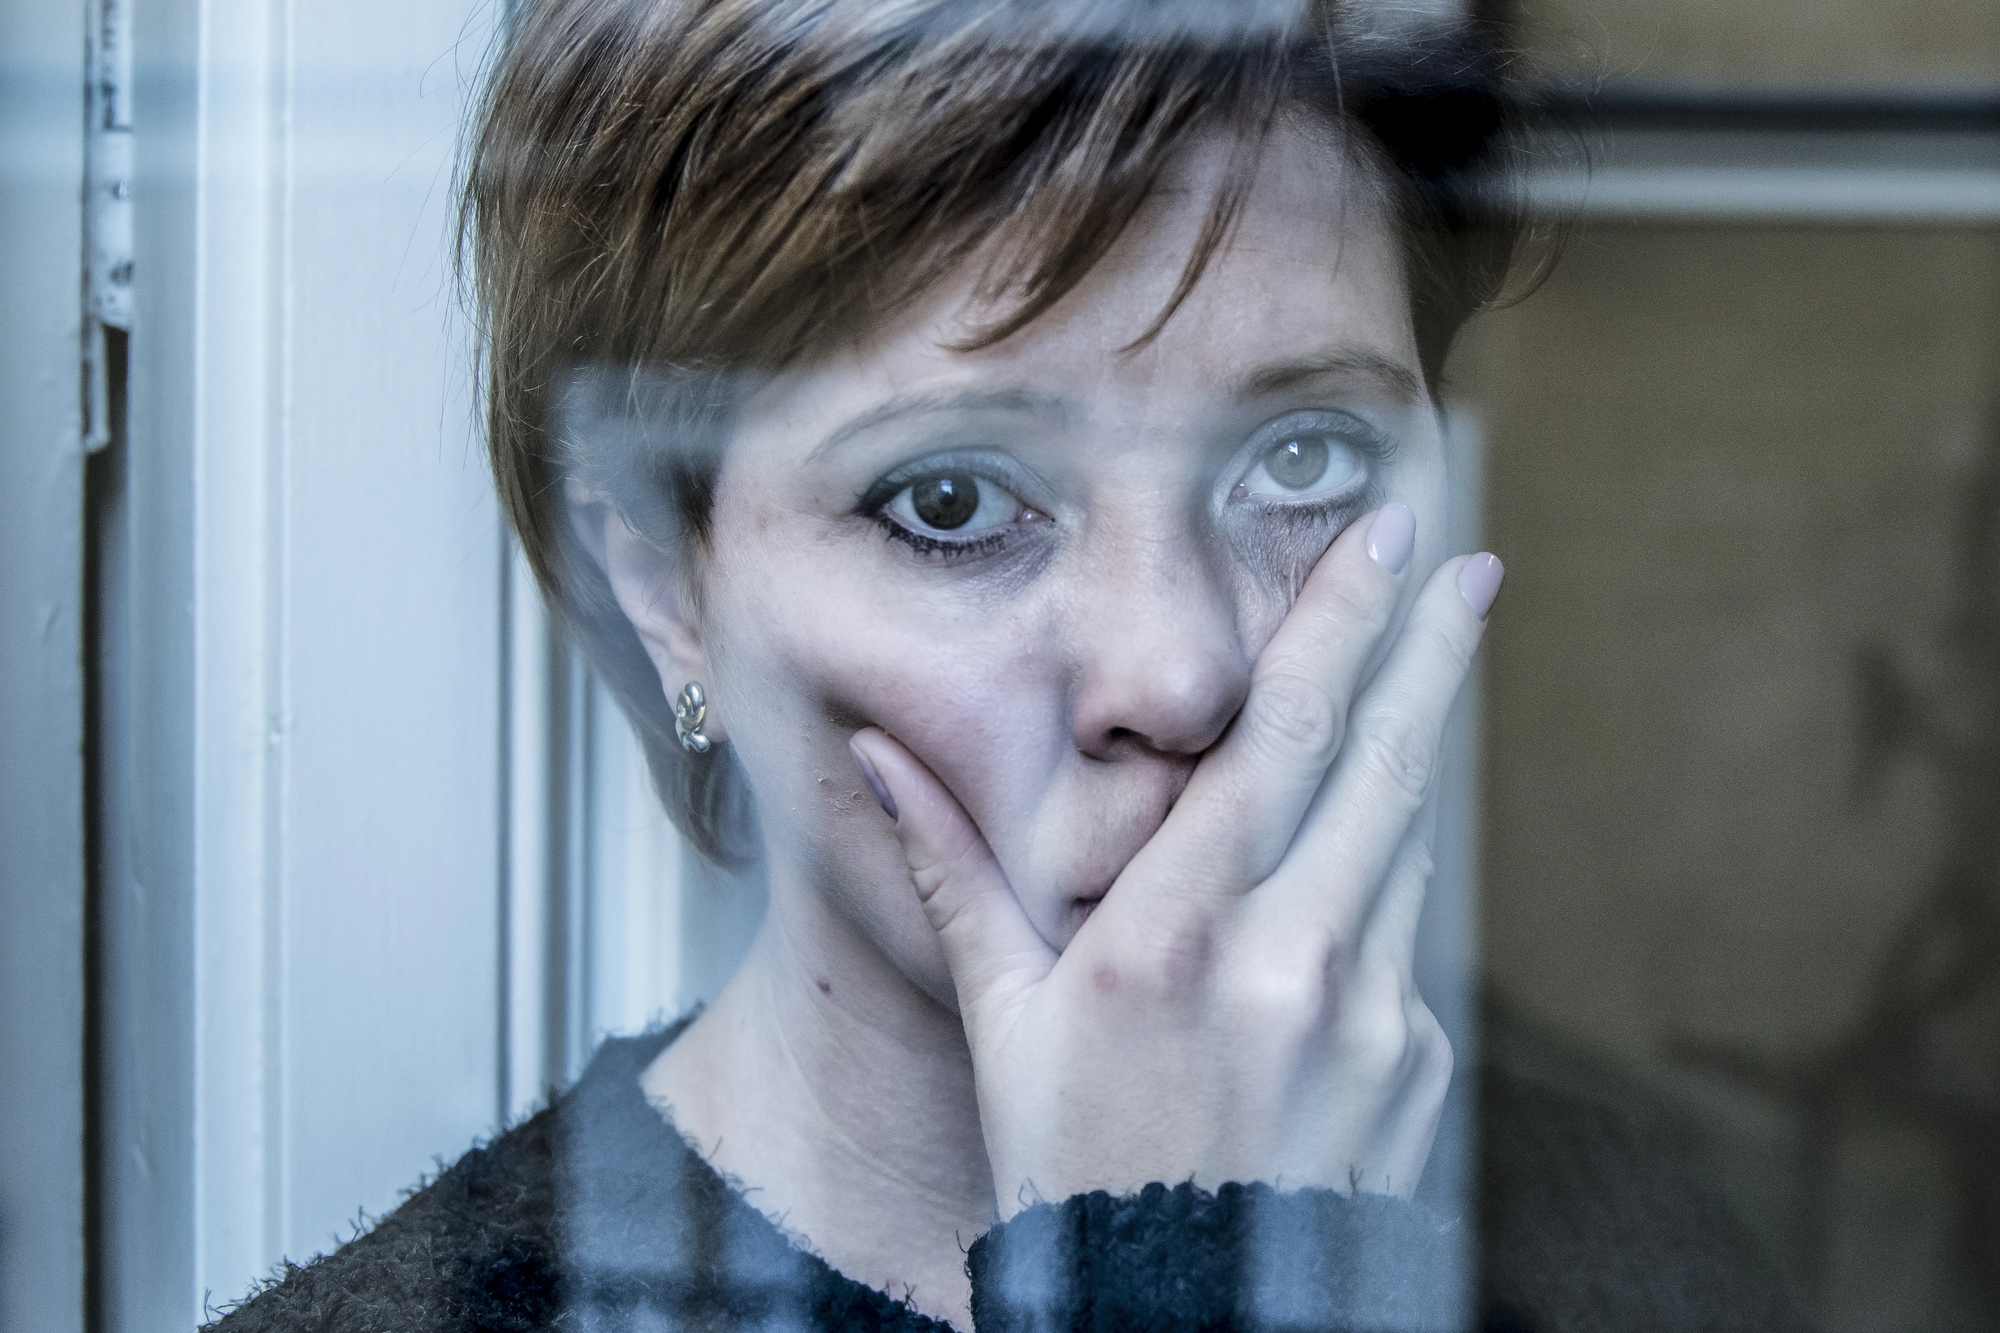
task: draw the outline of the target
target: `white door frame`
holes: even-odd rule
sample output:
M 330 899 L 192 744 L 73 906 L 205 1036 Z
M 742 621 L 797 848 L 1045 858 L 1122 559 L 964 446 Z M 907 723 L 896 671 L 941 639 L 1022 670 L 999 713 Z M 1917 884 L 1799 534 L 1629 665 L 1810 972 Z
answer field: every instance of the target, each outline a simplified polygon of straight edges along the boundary
M 83 623 L 82 217 L 85 15 L 81 6 L 34 0 L 0 0 L 0 1327 L 80 1333 L 84 1325 L 85 1225 Z

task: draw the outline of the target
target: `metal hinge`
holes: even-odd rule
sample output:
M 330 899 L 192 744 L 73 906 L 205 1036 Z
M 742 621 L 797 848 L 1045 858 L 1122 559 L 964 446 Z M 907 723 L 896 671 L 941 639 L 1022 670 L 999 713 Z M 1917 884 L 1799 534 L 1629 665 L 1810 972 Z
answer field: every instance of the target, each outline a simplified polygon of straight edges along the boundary
M 131 79 L 131 0 L 92 0 L 87 54 L 85 205 L 85 315 L 86 449 L 96 451 L 110 442 L 105 329 L 131 329 L 133 264 Z

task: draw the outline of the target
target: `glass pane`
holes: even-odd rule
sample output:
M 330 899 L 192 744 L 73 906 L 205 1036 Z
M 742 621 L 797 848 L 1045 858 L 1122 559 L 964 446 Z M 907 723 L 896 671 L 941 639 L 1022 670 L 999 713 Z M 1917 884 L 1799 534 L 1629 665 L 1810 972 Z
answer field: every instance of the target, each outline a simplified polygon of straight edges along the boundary
M 1455 386 L 1489 422 L 1492 540 L 1512 557 L 1511 603 L 1488 643 L 1484 965 L 1494 1009 L 1490 1048 L 1628 1106 L 1663 1114 L 1790 1269 L 1830 1328 L 1980 1328 L 1994 1309 L 1996 1110 L 2000 1110 L 2000 954 L 1992 946 L 1992 751 L 1996 494 L 2000 496 L 2000 233 L 1992 229 L 1596 228 L 1580 231 L 1539 294 L 1480 323 L 1458 352 Z
M 1680 84 L 1765 85 L 1990 85 L 2000 74 L 2000 9 L 1981 0 L 1701 0 L 1522 0 L 1518 8 L 1521 44 L 1545 67 L 1593 81 L 1598 78 Z
M 89 1298 L 56 1333 L 262 1327 L 1018 1333 L 1705 1330 L 1961 1333 L 2000 1325 L 2000 198 L 2000 16 L 1989 3 L 1477 4 L 1422 0 L 158 0 L 90 0 L 91 63 L 58 69 L 91 129 L 21 200 L 92 200 L 54 305 L 22 328 L 82 330 L 81 526 L 41 545 L 80 564 L 91 866 L 74 888 L 89 1067 L 61 1092 L 86 1125 Z M 1609 131 L 1573 155 L 1534 138 L 1602 82 Z

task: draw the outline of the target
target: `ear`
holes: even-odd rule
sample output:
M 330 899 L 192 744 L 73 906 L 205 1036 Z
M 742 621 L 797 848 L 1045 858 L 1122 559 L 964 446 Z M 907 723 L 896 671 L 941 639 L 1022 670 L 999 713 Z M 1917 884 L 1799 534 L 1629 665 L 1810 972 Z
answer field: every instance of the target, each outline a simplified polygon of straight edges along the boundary
M 565 496 L 574 528 L 583 546 L 601 563 L 620 609 L 634 628 L 657 673 L 664 696 L 671 702 L 689 680 L 701 683 L 709 699 L 705 734 L 718 743 L 727 739 L 717 708 L 710 664 L 689 605 L 686 566 L 676 553 L 663 549 L 634 531 L 605 494 L 571 479 L 565 483 Z

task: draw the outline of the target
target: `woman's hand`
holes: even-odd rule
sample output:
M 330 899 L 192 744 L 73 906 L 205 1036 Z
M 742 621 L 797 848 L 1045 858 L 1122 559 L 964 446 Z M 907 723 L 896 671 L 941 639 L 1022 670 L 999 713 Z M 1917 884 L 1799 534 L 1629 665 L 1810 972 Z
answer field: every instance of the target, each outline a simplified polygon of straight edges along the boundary
M 1446 716 L 1479 642 L 1501 569 L 1491 555 L 1448 561 L 1418 594 L 1405 625 L 1365 689 L 1362 678 L 1397 606 L 1413 525 L 1408 509 L 1393 505 L 1350 527 L 1321 559 L 1255 668 L 1246 702 L 1222 740 L 1199 761 L 1181 798 L 1060 955 L 1032 926 L 979 830 L 934 775 L 899 744 L 873 728 L 854 737 L 855 752 L 889 790 L 912 879 L 949 962 L 974 1063 L 982 1123 L 1001 1214 L 1097 1188 L 1127 1194 L 1152 1181 L 1253 1181 L 1408 1194 L 1429 1153 L 1452 1063 L 1449 1043 L 1412 981 L 1413 940 L 1430 870 L 1431 807 Z

